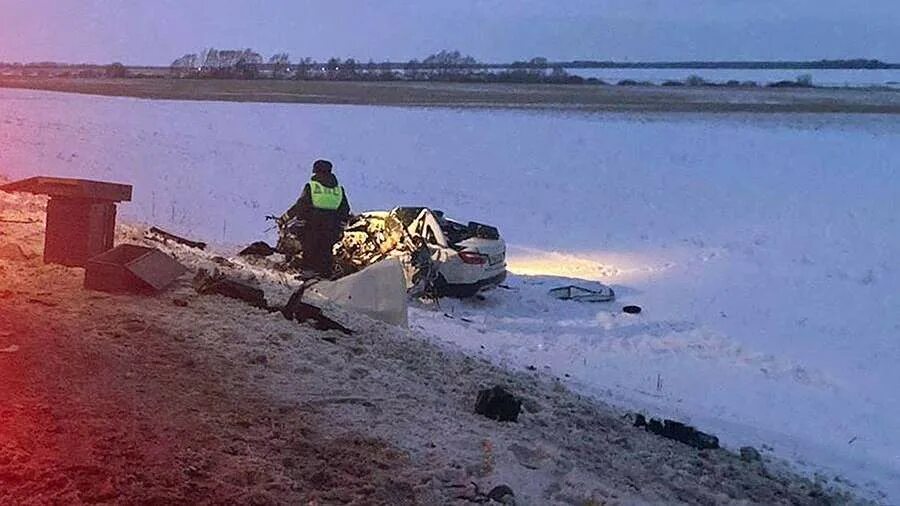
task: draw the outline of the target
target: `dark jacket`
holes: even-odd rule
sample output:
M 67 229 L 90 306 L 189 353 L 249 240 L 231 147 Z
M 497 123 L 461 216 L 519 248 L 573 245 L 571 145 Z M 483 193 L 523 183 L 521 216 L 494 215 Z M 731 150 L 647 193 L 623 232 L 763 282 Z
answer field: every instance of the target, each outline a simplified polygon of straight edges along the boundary
M 313 205 L 310 186 L 307 182 L 299 199 L 286 213 L 288 217 L 303 219 L 307 230 L 326 231 L 337 234 L 349 219 L 350 208 L 345 189 L 342 201 L 338 209 L 334 211 L 317 209 Z M 337 178 L 331 172 L 320 172 L 313 175 L 311 179 L 329 188 L 335 188 L 339 186 Z

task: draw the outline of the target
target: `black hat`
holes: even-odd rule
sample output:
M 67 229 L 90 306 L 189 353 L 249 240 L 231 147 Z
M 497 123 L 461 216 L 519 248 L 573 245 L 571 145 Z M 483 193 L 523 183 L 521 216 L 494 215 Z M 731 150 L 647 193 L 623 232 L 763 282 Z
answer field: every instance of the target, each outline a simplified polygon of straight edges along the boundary
M 319 159 L 314 162 L 313 167 L 313 172 L 317 173 L 320 172 L 329 172 L 332 170 L 333 166 L 331 162 L 327 160 Z

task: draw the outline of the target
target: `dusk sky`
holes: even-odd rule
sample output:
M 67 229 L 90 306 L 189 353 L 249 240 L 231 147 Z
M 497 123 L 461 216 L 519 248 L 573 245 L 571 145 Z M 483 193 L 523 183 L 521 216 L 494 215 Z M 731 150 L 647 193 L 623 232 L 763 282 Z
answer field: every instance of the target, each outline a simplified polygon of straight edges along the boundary
M 180 55 L 205 48 L 254 48 L 265 55 L 286 50 L 293 58 L 305 56 L 321 59 L 331 57 L 403 61 L 454 48 L 484 61 L 507 61 L 541 55 L 553 59 L 671 60 L 871 58 L 900 62 L 900 0 L 831 1 L 827 0 L 521 0 L 389 0 L 367 1 L 335 0 L 214 0 L 0 0 L 0 61 L 124 62 L 130 64 L 166 65 Z

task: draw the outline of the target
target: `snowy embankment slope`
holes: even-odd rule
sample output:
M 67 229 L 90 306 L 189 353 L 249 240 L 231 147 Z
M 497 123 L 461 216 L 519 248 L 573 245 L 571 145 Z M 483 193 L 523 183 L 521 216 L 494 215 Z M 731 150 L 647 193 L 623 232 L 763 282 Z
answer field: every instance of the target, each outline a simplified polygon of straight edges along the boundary
M 451 216 L 496 224 L 511 244 L 512 291 L 497 291 L 481 304 L 444 302 L 441 312 L 428 308 L 413 310 L 412 325 L 431 335 L 515 365 L 549 366 L 551 372 L 604 399 L 686 419 L 723 436 L 727 445 L 770 444 L 777 455 L 791 458 L 830 480 L 839 475 L 866 492 L 884 490 L 889 504 L 900 502 L 900 401 L 892 386 L 900 382 L 900 306 L 899 227 L 895 208 L 900 192 L 897 164 L 900 118 L 884 116 L 576 115 L 323 106 L 158 102 L 7 91 L 0 92 L 0 167 L 15 177 L 43 173 L 134 182 L 135 202 L 121 207 L 123 216 L 234 245 L 265 237 L 263 215 L 284 210 L 294 199 L 314 157 L 332 157 L 356 210 L 419 204 L 442 208 Z M 544 292 L 558 282 L 549 275 L 605 281 L 622 295 L 617 304 L 582 306 L 547 300 Z M 621 302 L 640 303 L 646 312 L 631 318 L 617 311 Z M 444 318 L 442 311 L 473 321 Z
M 802 506 L 862 503 L 858 498 L 780 469 L 780 461 L 747 459 L 722 449 L 699 450 L 640 429 L 619 411 L 573 391 L 539 371 L 513 371 L 427 341 L 418 333 L 336 310 L 331 314 L 356 331 L 352 336 L 313 328 L 232 299 L 196 293 L 187 274 L 157 296 L 95 293 L 83 289 L 85 270 L 44 264 L 39 253 L 43 239 L 46 198 L 0 193 L 0 266 L 0 418 L 0 504 L 237 504 L 466 505 L 485 502 L 485 494 L 500 483 L 514 491 L 516 505 L 764 504 Z M 157 247 L 195 269 L 216 269 L 264 287 L 269 304 L 282 302 L 292 280 L 242 257 L 228 261 L 211 252 L 148 239 L 146 226 L 119 225 L 117 242 Z M 523 400 L 517 422 L 496 422 L 472 412 L 480 388 L 502 384 Z

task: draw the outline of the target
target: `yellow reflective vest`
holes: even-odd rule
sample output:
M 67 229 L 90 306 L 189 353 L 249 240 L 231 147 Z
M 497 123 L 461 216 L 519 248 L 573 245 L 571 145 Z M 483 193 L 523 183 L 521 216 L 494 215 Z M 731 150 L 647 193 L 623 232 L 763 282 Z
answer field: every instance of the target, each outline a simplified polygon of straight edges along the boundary
M 333 188 L 327 187 L 316 181 L 309 181 L 312 204 L 314 208 L 322 210 L 335 211 L 340 207 L 344 197 L 343 188 L 339 185 Z

